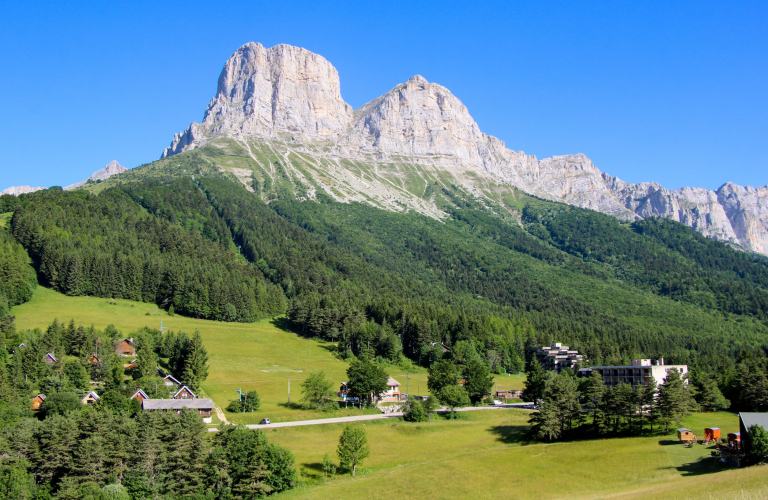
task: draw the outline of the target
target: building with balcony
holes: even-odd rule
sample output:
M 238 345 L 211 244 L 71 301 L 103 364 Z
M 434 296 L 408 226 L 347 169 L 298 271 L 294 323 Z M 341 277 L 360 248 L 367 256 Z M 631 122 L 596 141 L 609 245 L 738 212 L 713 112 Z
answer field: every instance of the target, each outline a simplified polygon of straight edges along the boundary
M 623 383 L 631 385 L 635 389 L 639 386 L 646 386 L 655 381 L 657 385 L 662 385 L 669 371 L 676 369 L 683 376 L 688 374 L 688 365 L 665 365 L 663 357 L 654 363 L 649 359 L 642 359 L 632 360 L 630 365 L 626 366 L 598 366 L 579 370 L 579 376 L 589 376 L 592 371 L 597 371 L 602 377 L 604 385 L 608 387 L 612 387 Z

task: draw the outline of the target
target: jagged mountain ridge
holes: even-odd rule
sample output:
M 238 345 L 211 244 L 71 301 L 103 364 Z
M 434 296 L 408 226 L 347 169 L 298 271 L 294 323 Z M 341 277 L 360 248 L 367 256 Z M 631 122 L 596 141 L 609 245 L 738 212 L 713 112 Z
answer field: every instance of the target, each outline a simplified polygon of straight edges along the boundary
M 487 186 L 500 183 L 541 197 L 607 213 L 628 220 L 657 215 L 679 221 L 712 238 L 723 240 L 768 256 L 768 187 L 742 187 L 728 182 L 715 191 L 698 188 L 668 190 L 655 183 L 630 184 L 602 172 L 583 153 L 542 159 L 506 148 L 504 141 L 483 133 L 466 108 L 449 90 L 417 75 L 354 111 L 341 97 L 338 72 L 326 59 L 305 49 L 281 44 L 266 50 L 261 44 L 249 43 L 239 48 L 226 63 L 220 76 L 216 95 L 211 101 L 201 123 L 192 123 L 188 129 L 174 137 L 163 158 L 227 138 L 237 141 L 253 156 L 247 141 L 257 139 L 282 146 L 295 154 L 315 158 L 319 165 L 335 165 L 331 176 L 354 194 L 345 196 L 329 191 L 336 199 L 367 201 L 390 209 L 411 208 L 436 217 L 440 212 L 421 197 L 402 196 L 385 183 L 344 176 L 345 161 L 364 162 L 375 170 L 402 163 L 449 172 L 460 186 L 483 198 Z M 297 181 L 316 185 L 317 177 L 310 179 L 296 168 Z M 250 175 L 239 170 L 237 176 Z M 306 195 L 313 197 L 311 186 Z
M 91 181 L 93 182 L 106 180 L 113 176 L 127 171 L 128 169 L 119 164 L 116 160 L 113 160 L 103 168 L 95 172 L 87 179 L 65 187 L 62 189 L 67 190 L 75 189 L 82 186 Z M 45 187 L 14 186 L 4 189 L 0 194 L 1 195 L 8 194 L 16 196 L 23 194 L 31 193 L 45 189 Z

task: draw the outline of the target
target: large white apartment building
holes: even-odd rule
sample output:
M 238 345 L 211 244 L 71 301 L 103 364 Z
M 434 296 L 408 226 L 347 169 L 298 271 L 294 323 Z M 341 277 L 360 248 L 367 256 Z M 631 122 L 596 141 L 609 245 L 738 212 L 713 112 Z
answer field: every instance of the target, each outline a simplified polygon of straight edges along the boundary
M 592 371 L 597 371 L 602 377 L 604 385 L 609 387 L 624 383 L 631 385 L 635 388 L 641 385 L 645 386 L 650 384 L 653 379 L 657 385 L 663 384 L 668 372 L 675 368 L 682 376 L 688 373 L 688 365 L 665 365 L 663 357 L 654 363 L 649 359 L 640 359 L 632 360 L 630 366 L 599 366 L 583 369 L 579 371 L 579 376 L 589 376 Z

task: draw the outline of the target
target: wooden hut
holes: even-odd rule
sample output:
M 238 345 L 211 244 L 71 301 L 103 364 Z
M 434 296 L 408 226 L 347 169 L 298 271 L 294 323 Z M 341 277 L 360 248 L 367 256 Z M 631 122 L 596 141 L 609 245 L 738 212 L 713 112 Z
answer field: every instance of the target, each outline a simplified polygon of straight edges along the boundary
M 696 437 L 694 433 L 690 430 L 685 428 L 679 428 L 677 431 L 678 439 L 682 442 L 686 442 L 684 443 L 696 441 Z
M 135 399 L 141 402 L 147 399 L 150 399 L 143 390 L 139 388 L 135 392 L 130 398 L 131 399 Z
M 187 386 L 183 386 L 177 393 L 173 395 L 172 399 L 196 399 L 197 397 Z
M 95 392 L 91 391 L 80 401 L 84 405 L 91 405 L 95 404 L 99 402 L 100 398 Z
M 41 409 L 41 407 L 45 400 L 45 395 L 43 394 L 39 394 L 33 398 L 32 401 L 30 409 L 34 411 L 37 411 Z
M 705 428 L 705 442 L 708 442 L 707 443 L 716 441 L 720 439 L 720 429 L 718 428 Z

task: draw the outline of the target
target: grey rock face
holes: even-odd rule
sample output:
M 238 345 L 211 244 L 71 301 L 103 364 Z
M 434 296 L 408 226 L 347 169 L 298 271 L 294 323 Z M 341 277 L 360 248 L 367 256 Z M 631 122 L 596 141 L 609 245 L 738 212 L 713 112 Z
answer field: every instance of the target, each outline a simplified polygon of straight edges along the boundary
M 17 196 L 21 194 L 25 194 L 35 192 L 46 188 L 40 187 L 33 187 L 26 185 L 22 186 L 13 186 L 5 189 L 0 192 L 0 195 L 10 195 Z
M 685 224 L 710 237 L 731 242 L 753 251 L 768 255 L 768 188 L 742 187 L 729 183 L 714 191 L 698 188 L 668 190 L 655 183 L 629 184 L 602 172 L 583 153 L 542 159 L 506 148 L 503 141 L 482 133 L 464 105 L 445 88 L 417 75 L 355 111 L 341 98 L 338 73 L 327 60 L 304 49 L 283 45 L 266 49 L 259 44 L 250 43 L 240 47 L 226 63 L 220 75 L 217 93 L 208 106 L 202 124 L 193 123 L 186 131 L 176 135 L 163 157 L 198 147 L 215 138 L 226 137 L 241 140 L 251 137 L 291 140 L 313 145 L 306 153 L 337 162 L 341 159 L 386 163 L 403 158 L 411 162 L 457 173 L 469 191 L 482 196 L 475 179 L 491 179 L 541 197 L 603 212 L 627 220 L 656 216 L 669 218 Z M 354 188 L 367 195 L 378 195 L 382 193 L 365 193 L 366 186 L 356 184 Z M 431 213 L 420 206 L 421 213 Z
M 104 180 L 128 170 L 117 162 L 116 160 L 113 160 L 103 168 L 93 173 L 88 179 L 65 187 L 64 190 L 71 190 L 86 184 L 88 180 L 93 181 Z
M 346 132 L 352 118 L 352 108 L 341 97 L 338 72 L 326 59 L 305 49 L 281 44 L 266 50 L 261 44 L 249 43 L 239 48 L 226 63 L 219 77 L 217 93 L 208 106 L 202 124 L 194 124 L 185 132 L 175 137 L 171 146 L 165 151 L 164 156 L 181 152 L 199 145 L 206 136 L 223 135 L 230 137 L 252 136 L 273 137 L 280 132 L 293 133 L 316 139 L 336 139 Z

